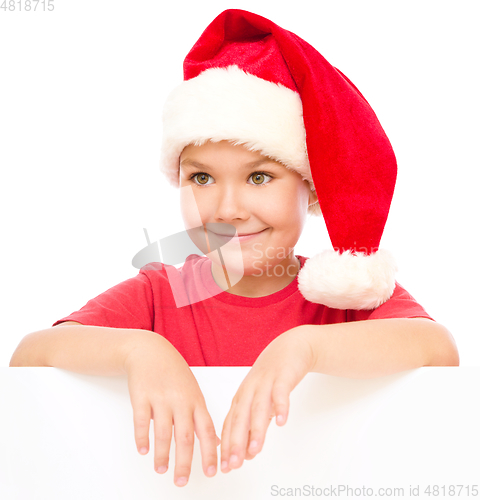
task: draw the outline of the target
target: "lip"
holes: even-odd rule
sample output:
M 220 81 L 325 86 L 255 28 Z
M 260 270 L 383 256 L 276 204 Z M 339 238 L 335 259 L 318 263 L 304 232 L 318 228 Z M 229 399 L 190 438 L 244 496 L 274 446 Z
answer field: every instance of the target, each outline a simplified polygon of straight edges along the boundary
M 256 233 L 250 233 L 238 234 L 238 239 L 239 241 L 243 241 L 251 239 L 260 234 L 264 232 L 267 228 L 263 230 Z M 216 233 L 215 234 L 220 237 L 224 238 L 228 238 L 230 239 L 234 237 L 231 235 L 224 235 Z

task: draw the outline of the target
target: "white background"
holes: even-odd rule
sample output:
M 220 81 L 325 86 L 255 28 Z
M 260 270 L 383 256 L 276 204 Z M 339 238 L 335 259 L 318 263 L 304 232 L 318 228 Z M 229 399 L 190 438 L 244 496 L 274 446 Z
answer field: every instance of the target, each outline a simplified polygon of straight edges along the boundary
M 476 317 L 480 273 L 477 261 L 479 137 L 479 68 L 478 1 L 411 1 L 238 1 L 231 5 L 223 1 L 184 2 L 91 0 L 65 2 L 54 0 L 54 12 L 0 12 L 0 36 L 1 302 L 0 366 L 7 366 L 13 350 L 26 333 L 49 327 L 56 320 L 82 307 L 89 299 L 137 273 L 130 260 L 146 244 L 143 228 L 148 228 L 151 241 L 184 229 L 178 208 L 178 194 L 159 173 L 162 108 L 167 94 L 182 81 L 182 60 L 209 23 L 226 8 L 240 8 L 260 14 L 303 38 L 350 78 L 372 105 L 394 148 L 399 168 L 397 187 L 381 246 L 392 250 L 401 268 L 396 279 L 441 323 L 451 330 L 459 348 L 462 366 L 479 365 L 480 331 Z M 322 219 L 310 218 L 295 253 L 310 257 L 330 245 Z

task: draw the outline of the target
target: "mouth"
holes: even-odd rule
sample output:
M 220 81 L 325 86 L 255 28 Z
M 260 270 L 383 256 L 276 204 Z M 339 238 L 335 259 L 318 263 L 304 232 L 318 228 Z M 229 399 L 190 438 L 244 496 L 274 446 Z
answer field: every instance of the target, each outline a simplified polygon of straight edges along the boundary
M 251 239 L 257 236 L 267 230 L 267 228 L 263 230 L 256 233 L 248 233 L 238 234 L 238 239 L 239 241 L 243 241 Z M 235 237 L 235 235 L 226 235 L 215 233 L 218 236 L 222 238 L 230 240 L 231 239 Z

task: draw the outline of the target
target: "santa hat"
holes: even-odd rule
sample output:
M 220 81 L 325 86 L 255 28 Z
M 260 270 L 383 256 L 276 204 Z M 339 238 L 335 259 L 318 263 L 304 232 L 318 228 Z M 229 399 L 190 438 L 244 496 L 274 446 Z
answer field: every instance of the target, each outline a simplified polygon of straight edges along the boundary
M 299 292 L 309 301 L 340 309 L 374 309 L 389 299 L 394 291 L 396 265 L 390 252 L 379 247 L 394 191 L 397 170 L 395 156 L 390 143 L 374 112 L 364 97 L 347 77 L 332 65 L 313 47 L 293 33 L 282 28 L 265 18 L 243 10 L 230 9 L 221 13 L 206 29 L 185 58 L 184 65 L 184 81 L 170 94 L 164 107 L 161 169 L 173 186 L 179 187 L 179 158 L 184 147 L 191 144 L 200 145 L 207 141 L 227 140 L 277 160 L 309 181 L 311 190 L 315 190 L 319 201 L 316 213 L 323 215 L 333 248 L 322 252 L 307 260 L 298 275 Z

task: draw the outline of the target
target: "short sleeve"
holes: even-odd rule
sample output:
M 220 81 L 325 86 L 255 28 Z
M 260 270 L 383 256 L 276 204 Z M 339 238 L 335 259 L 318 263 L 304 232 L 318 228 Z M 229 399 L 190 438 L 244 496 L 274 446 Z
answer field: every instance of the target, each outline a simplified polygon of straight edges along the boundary
M 151 330 L 153 330 L 154 311 L 152 285 L 146 274 L 140 272 L 137 276 L 126 280 L 111 288 L 90 300 L 79 310 L 57 321 L 51 326 L 55 326 L 64 321 L 75 321 L 84 325 Z
M 352 313 L 350 316 L 349 321 L 354 321 L 370 319 L 406 318 L 423 317 L 435 321 L 417 301 L 397 282 L 391 298 L 377 308 L 371 311 L 348 311 Z

